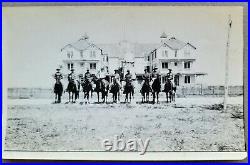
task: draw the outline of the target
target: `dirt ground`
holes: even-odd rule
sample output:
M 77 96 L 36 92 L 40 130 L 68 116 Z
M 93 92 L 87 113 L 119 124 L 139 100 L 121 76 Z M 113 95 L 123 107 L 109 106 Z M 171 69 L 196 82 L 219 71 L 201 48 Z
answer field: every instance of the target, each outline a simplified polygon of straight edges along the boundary
M 192 98 L 177 98 L 175 103 L 167 103 L 160 99 L 160 104 L 139 104 L 134 101 L 130 104 L 75 104 L 51 104 L 51 100 L 42 100 L 36 99 L 32 100 L 22 99 L 10 99 L 8 104 L 7 121 L 7 128 L 5 140 L 5 150 L 45 151 L 105 151 L 102 145 L 103 139 L 114 139 L 115 134 L 124 139 L 132 139 L 139 138 L 143 139 L 150 138 L 149 146 L 147 151 L 245 151 L 243 116 L 243 102 L 242 97 L 235 97 L 229 98 L 229 103 L 227 111 L 223 111 L 222 102 L 223 98 L 217 97 L 196 97 Z

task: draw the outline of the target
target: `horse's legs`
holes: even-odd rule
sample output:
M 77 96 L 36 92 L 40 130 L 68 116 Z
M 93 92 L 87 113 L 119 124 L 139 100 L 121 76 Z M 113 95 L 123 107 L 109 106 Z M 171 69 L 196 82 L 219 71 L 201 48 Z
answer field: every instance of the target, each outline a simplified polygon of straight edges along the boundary
M 57 93 L 55 93 L 55 103 L 57 103 Z
M 70 91 L 68 92 L 69 96 L 69 103 L 70 101 Z
M 99 104 L 99 92 L 97 92 L 98 102 Z
M 58 103 L 61 103 L 61 94 L 58 94 Z
M 153 103 L 155 103 L 155 92 L 153 92 Z
M 118 101 L 120 101 L 120 90 L 118 90 Z
M 166 92 L 166 96 L 167 102 L 168 104 L 168 92 Z
M 130 103 L 131 101 L 131 97 L 133 96 L 133 92 L 131 93 L 130 94 Z

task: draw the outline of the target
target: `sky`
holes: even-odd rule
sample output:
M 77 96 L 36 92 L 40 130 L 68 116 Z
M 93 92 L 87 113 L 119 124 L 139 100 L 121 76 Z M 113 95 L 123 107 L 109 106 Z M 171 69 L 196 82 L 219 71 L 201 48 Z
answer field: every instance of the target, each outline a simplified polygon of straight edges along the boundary
M 188 7 L 166 6 L 98 6 L 69 6 L 51 7 L 47 6 L 45 7 L 5 7 L 3 10 L 3 68 L 3 75 L 8 87 L 52 87 L 54 81 L 51 75 L 55 72 L 55 70 L 61 62 L 61 58 L 60 49 L 67 44 L 77 41 L 86 32 L 89 36 L 91 41 L 96 44 L 113 43 L 117 43 L 124 39 L 134 43 L 160 43 L 160 36 L 163 31 L 170 37 L 174 37 L 185 42 L 189 42 L 197 48 L 197 54 L 196 71 L 208 73 L 203 79 L 204 83 L 210 85 L 220 85 L 224 84 L 225 76 L 225 62 L 226 46 L 228 26 L 228 15 L 230 14 L 233 22 L 231 32 L 229 55 L 229 85 L 243 85 L 243 15 L 241 7 L 205 6 Z

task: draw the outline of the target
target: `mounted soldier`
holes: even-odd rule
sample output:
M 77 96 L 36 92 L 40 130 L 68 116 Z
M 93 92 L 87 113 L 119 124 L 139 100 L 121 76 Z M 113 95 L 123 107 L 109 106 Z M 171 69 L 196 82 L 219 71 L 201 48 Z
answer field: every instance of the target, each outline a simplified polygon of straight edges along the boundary
M 113 70 L 115 71 L 114 77 L 114 81 L 116 81 L 117 85 L 118 83 L 121 88 L 121 82 L 120 84 L 121 78 L 120 80 L 120 75 L 117 69 Z
M 129 98 L 131 102 L 131 98 L 134 92 L 134 87 L 132 81 L 133 76 L 132 75 L 130 72 L 130 70 L 127 70 L 127 74 L 125 75 L 125 79 L 126 85 L 125 83 L 124 92 L 122 93 L 126 94 L 125 102 L 129 102 L 128 101 Z
M 55 85 L 54 86 L 55 99 L 55 103 L 59 103 L 61 102 L 61 98 L 63 90 L 63 86 L 61 82 L 62 78 L 63 80 L 62 72 L 61 74 L 59 67 L 57 70 L 56 68 L 56 73 L 54 74 L 54 78 L 56 81 Z
M 156 67 L 153 69 L 152 78 L 153 81 L 152 86 L 153 102 L 154 104 L 155 102 L 155 98 L 157 101 L 158 104 L 159 102 L 159 93 L 161 90 L 161 80 L 160 82 L 161 77 L 158 71 L 158 68 Z
M 167 77 L 172 83 L 173 79 L 173 76 L 172 69 L 168 69 Z
M 150 79 L 150 74 L 149 74 L 147 69 L 144 69 L 144 73 L 142 77 L 142 78 L 144 81 L 144 83 L 149 83 Z
M 68 85 L 66 90 L 69 94 L 69 103 L 71 98 L 72 99 L 72 103 L 75 103 L 76 98 L 75 96 L 75 101 L 73 98 L 77 91 L 76 80 L 76 76 L 74 72 L 74 70 L 72 67 L 71 71 L 72 72 L 68 74 Z M 70 95 L 72 92 L 72 96 Z
M 85 103 L 89 103 L 89 99 L 90 93 L 91 91 L 91 98 L 92 96 L 93 88 L 91 82 L 92 82 L 92 78 L 93 78 L 90 72 L 89 73 L 89 69 L 87 69 L 86 73 L 84 75 L 84 81 L 82 85 L 83 90 L 84 94 Z
M 86 82 L 87 81 L 89 84 L 91 82 L 92 76 L 90 72 L 89 73 L 89 69 L 87 69 L 87 71 L 84 76 Z
M 149 94 L 152 90 L 151 89 L 149 81 L 150 83 L 150 74 L 149 74 L 147 69 L 144 69 L 144 73 L 142 77 L 143 81 L 142 85 L 143 84 L 141 89 L 140 92 L 142 94 L 143 98 L 142 97 L 142 102 L 146 102 L 144 101 L 148 102 L 149 100 Z

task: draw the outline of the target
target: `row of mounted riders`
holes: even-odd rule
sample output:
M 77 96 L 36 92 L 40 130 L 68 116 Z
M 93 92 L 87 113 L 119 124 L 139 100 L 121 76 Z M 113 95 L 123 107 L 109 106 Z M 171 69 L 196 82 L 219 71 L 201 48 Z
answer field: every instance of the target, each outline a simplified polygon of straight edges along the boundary
M 127 79 L 119 81 L 114 77 L 113 79 L 113 83 L 109 82 L 110 78 L 107 76 L 104 78 L 98 78 L 94 76 L 89 79 L 86 78 L 81 81 L 77 80 L 69 80 L 68 85 L 65 91 L 63 90 L 63 86 L 60 79 L 56 79 L 56 82 L 54 86 L 55 99 L 55 103 L 61 103 L 61 97 L 63 93 L 68 92 L 69 99 L 67 103 L 71 102 L 75 103 L 78 98 L 79 100 L 80 92 L 81 91 L 83 92 L 84 96 L 85 103 L 89 103 L 89 98 L 93 96 L 93 92 L 96 92 L 97 94 L 98 103 L 100 103 L 100 95 L 103 103 L 107 101 L 108 93 L 112 93 L 113 102 L 115 103 L 120 100 L 120 92 L 122 89 L 121 82 L 125 80 L 125 84 L 123 88 L 123 94 L 125 94 L 125 102 L 131 102 L 131 99 L 134 95 L 134 87 L 131 79 Z M 153 99 L 152 103 L 159 102 L 159 94 L 161 91 L 161 86 L 160 75 L 150 81 L 149 79 L 145 79 L 141 88 L 140 92 L 142 96 L 142 103 L 149 102 L 150 93 L 152 93 Z M 174 86 L 170 79 L 167 78 L 166 82 L 162 91 L 166 93 L 167 102 L 175 101 L 176 86 Z

